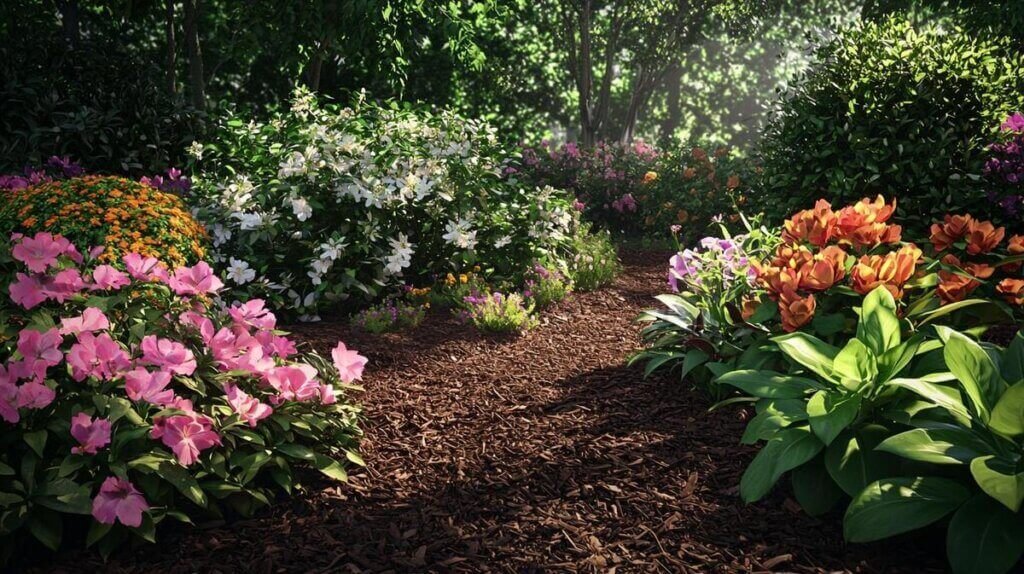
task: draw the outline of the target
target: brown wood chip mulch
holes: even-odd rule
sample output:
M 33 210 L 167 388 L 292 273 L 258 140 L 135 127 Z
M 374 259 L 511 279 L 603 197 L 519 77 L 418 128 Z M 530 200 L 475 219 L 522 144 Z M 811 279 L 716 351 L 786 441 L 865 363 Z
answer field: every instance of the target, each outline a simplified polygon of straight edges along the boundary
M 541 326 L 519 338 L 484 337 L 438 312 L 414 332 L 376 337 L 352 332 L 337 323 L 298 327 L 299 336 L 325 351 L 340 338 L 372 359 L 359 400 L 365 407 L 365 470 L 355 471 L 346 486 L 313 481 L 307 494 L 280 503 L 253 519 L 207 528 L 164 533 L 160 545 L 119 552 L 105 564 L 93 554 L 59 556 L 49 571 L 173 572 L 905 572 L 943 571 L 943 536 L 937 531 L 870 545 L 847 545 L 842 540 L 839 514 L 816 520 L 801 513 L 785 486 L 758 504 L 745 505 L 738 496 L 739 477 L 755 451 L 738 443 L 747 413 L 729 407 L 707 414 L 708 400 L 673 377 L 642 378 L 638 369 L 624 367 L 624 360 L 638 345 L 636 317 L 664 287 L 665 259 L 662 254 L 626 253 L 626 272 L 611 288 L 575 296 L 544 314 Z

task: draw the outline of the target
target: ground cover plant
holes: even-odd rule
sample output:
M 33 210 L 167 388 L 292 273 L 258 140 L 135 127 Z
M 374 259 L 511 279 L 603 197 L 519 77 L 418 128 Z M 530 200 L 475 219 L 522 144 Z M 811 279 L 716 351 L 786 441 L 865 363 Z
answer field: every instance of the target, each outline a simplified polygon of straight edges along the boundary
M 222 307 L 216 296 L 224 285 L 206 262 L 172 268 L 155 258 L 132 252 L 121 255 L 117 267 L 105 261 L 103 247 L 80 249 L 63 236 L 42 232 L 32 235 L 15 235 L 0 254 L 3 282 L 9 296 L 2 308 L 2 350 L 6 358 L 0 368 L 0 412 L 3 452 L 0 456 L 0 529 L 4 560 L 15 557 L 29 538 L 55 551 L 69 533 L 85 530 L 85 542 L 106 554 L 133 538 L 154 542 L 156 525 L 169 519 L 190 524 L 238 514 L 246 516 L 271 503 L 278 492 L 291 493 L 302 485 L 299 467 L 314 467 L 333 479 L 344 480 L 349 463 L 359 463 L 357 409 L 348 402 L 349 385 L 361 376 L 366 359 L 339 343 L 328 358 L 298 351 L 260 299 Z

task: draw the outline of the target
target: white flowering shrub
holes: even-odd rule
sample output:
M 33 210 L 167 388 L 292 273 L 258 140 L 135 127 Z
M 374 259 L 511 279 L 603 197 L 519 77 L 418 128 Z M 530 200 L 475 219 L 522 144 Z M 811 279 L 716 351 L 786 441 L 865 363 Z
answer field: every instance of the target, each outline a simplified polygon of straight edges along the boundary
M 208 227 L 215 248 L 212 257 L 222 263 L 225 283 L 242 297 L 259 297 L 307 317 L 349 298 L 373 300 L 396 285 L 429 282 L 472 265 L 482 265 L 498 277 L 518 278 L 537 260 L 551 260 L 568 251 L 579 220 L 567 194 L 550 188 L 524 188 L 502 174 L 508 154 L 491 126 L 451 114 L 379 106 L 360 100 L 352 107 L 321 106 L 309 92 L 298 91 L 289 109 L 264 124 L 231 116 L 224 121 L 214 141 L 191 148 L 197 167 L 194 179 L 196 214 Z

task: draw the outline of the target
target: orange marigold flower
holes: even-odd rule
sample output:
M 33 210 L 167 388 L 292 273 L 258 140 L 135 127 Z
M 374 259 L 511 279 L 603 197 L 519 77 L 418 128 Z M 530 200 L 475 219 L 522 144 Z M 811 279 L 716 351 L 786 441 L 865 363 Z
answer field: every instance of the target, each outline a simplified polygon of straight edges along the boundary
M 1005 228 L 1001 227 L 997 228 L 989 221 L 980 222 L 976 220 L 972 220 L 967 227 L 966 240 L 967 238 L 967 252 L 972 255 L 987 253 L 993 249 L 1001 242 L 1005 235 Z
M 903 285 L 913 276 L 917 262 L 922 254 L 921 250 L 911 243 L 895 251 L 884 255 L 866 255 L 861 257 L 851 271 L 851 285 L 854 290 L 862 295 L 866 295 L 879 286 L 884 286 L 897 299 L 901 299 L 903 292 Z
M 805 241 L 822 248 L 831 240 L 835 231 L 836 217 L 829 202 L 823 199 L 819 199 L 813 209 L 804 210 L 797 213 L 784 223 L 783 240 L 790 243 Z
M 1006 301 L 1014 305 L 1020 306 L 1024 305 L 1024 279 L 1016 279 L 1008 278 L 1002 280 L 997 286 L 997 292 L 1003 295 Z
M 800 296 L 796 291 L 788 290 L 781 294 L 778 304 L 784 330 L 787 332 L 793 332 L 810 322 L 813 318 L 816 307 L 816 301 L 814 295 Z
M 643 183 L 648 184 L 653 182 L 658 179 L 658 174 L 653 171 L 647 171 L 643 177 Z

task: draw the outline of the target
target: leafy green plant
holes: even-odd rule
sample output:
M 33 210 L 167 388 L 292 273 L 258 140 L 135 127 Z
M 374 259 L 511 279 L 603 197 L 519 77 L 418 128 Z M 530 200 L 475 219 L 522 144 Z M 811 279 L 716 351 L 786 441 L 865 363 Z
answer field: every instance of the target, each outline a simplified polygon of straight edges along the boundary
M 583 292 L 595 290 L 611 283 L 622 269 L 615 246 L 612 241 L 610 235 L 607 231 L 590 232 L 588 226 L 583 225 L 578 233 L 573 237 L 569 248 L 570 256 L 567 262 L 571 279 L 576 290 Z
M 557 268 L 549 268 L 538 263 L 526 274 L 524 295 L 533 302 L 538 310 L 543 309 L 565 299 L 572 291 L 572 281 Z
M 517 293 L 505 294 L 498 292 L 467 296 L 461 314 L 465 320 L 481 330 L 496 333 L 516 333 L 532 328 L 537 324 L 537 320 L 532 315 L 535 308 L 533 303 L 527 302 L 521 294 Z
M 427 306 L 396 300 L 388 300 L 383 303 L 358 312 L 352 321 L 356 326 L 368 332 L 377 334 L 415 328 L 422 322 L 426 314 Z

